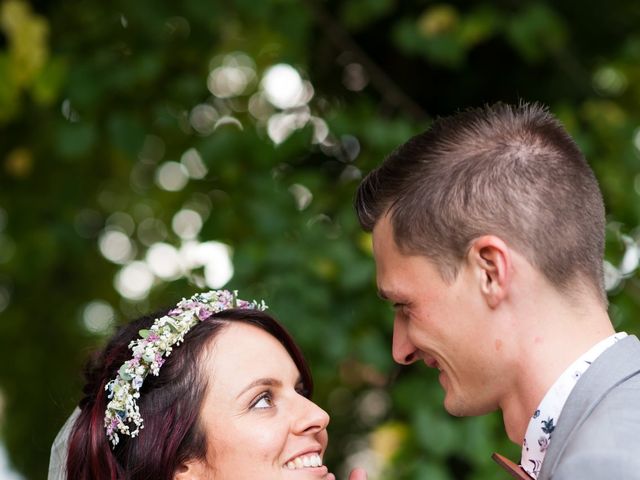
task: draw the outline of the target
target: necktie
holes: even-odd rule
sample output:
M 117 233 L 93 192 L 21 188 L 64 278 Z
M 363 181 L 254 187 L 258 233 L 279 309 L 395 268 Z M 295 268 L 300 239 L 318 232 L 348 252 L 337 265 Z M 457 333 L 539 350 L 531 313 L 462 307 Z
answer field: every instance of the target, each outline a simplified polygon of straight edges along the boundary
M 493 453 L 491 458 L 510 474 L 513 478 L 523 480 L 532 480 L 532 477 L 527 474 L 519 465 L 517 465 L 507 458 L 497 453 Z

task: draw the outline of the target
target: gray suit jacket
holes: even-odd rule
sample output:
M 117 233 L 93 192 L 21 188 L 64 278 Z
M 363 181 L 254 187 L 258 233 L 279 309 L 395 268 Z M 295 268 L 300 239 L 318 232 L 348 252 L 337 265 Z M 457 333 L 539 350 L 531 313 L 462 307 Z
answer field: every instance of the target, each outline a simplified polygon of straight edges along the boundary
M 551 439 L 538 480 L 597 480 L 602 479 L 611 480 L 640 479 L 640 342 L 636 336 L 628 336 L 615 344 L 598 357 L 577 383 L 564 406 Z

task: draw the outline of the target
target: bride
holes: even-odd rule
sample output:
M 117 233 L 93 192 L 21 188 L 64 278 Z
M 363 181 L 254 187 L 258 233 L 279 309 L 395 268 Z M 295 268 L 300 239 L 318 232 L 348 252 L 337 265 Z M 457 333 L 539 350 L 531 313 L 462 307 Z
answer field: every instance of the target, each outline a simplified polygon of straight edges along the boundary
M 310 400 L 313 386 L 309 369 L 300 350 L 286 331 L 266 312 L 264 303 L 241 301 L 233 292 L 220 290 L 197 294 L 165 312 L 135 321 L 121 328 L 103 351 L 87 367 L 84 394 L 77 410 L 60 432 L 52 450 L 49 480 L 154 479 L 180 480 L 199 479 L 301 479 L 336 480 L 322 461 L 328 441 L 329 415 Z M 367 480 L 364 471 L 355 469 L 349 480 Z

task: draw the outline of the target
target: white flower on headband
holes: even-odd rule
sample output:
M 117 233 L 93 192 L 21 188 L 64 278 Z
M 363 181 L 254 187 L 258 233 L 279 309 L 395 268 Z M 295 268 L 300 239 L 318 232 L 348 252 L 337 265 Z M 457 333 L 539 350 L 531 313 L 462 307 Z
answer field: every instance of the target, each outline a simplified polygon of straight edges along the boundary
M 104 388 L 109 391 L 108 397 L 110 401 L 105 410 L 104 424 L 108 438 L 114 447 L 119 443 L 119 434 L 135 437 L 144 426 L 137 402 L 144 380 L 149 373 L 158 377 L 159 371 L 165 360 L 171 353 L 174 346 L 178 346 L 184 339 L 185 334 L 196 324 L 221 311 L 234 308 L 262 310 L 268 309 L 264 301 L 258 302 L 254 301 L 250 302 L 236 298 L 238 293 L 225 290 L 214 290 L 196 294 L 189 299 L 182 299 L 175 308 L 169 311 L 165 316 L 155 319 L 150 329 L 139 331 L 140 338 L 128 344 L 134 356 L 121 366 L 115 379 L 111 380 Z M 130 426 L 136 426 L 131 432 Z

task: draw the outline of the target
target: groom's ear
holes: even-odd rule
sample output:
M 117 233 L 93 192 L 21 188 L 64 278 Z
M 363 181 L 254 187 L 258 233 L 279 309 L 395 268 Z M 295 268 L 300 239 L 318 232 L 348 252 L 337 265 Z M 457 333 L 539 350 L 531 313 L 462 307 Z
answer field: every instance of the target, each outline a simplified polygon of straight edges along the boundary
M 173 480 L 199 480 L 205 478 L 215 479 L 214 478 L 213 474 L 203 459 L 192 459 L 180 464 L 174 473 Z
M 499 237 L 492 235 L 486 235 L 473 239 L 467 257 L 469 263 L 477 274 L 478 290 L 490 308 L 495 310 L 508 295 L 510 287 L 513 268 L 512 263 L 511 252 L 507 244 Z

